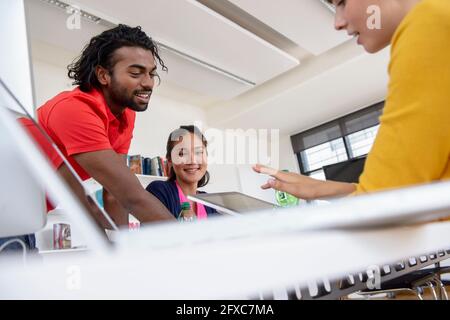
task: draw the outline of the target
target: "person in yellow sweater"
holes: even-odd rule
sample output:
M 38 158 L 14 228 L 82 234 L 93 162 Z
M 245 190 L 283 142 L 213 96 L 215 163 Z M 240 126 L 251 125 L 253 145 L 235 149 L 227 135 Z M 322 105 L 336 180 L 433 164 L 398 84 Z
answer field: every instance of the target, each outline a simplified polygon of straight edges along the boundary
M 260 165 L 253 166 L 256 172 L 267 174 L 273 176 L 262 188 L 272 188 L 290 193 L 300 198 L 308 200 L 371 192 L 443 180 L 450 179 L 450 0 L 328 0 L 336 7 L 335 26 L 336 30 L 346 30 L 348 34 L 358 37 L 358 42 L 370 53 L 375 53 L 391 44 L 391 60 L 389 66 L 390 81 L 383 114 L 380 119 L 380 127 L 372 149 L 369 154 L 358 184 L 316 180 L 299 174 L 282 172 Z M 376 6 L 381 14 L 381 28 L 369 28 L 367 23 L 369 16 L 369 6 Z

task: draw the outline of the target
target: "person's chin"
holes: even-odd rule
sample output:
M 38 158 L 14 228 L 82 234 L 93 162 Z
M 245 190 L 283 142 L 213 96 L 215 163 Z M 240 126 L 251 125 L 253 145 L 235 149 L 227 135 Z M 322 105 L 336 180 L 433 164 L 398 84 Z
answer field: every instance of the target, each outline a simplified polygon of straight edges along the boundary
M 375 47 L 368 45 L 363 45 L 364 48 L 366 52 L 371 53 L 369 54 L 373 54 L 379 51 L 380 50 Z
M 142 112 L 147 110 L 148 108 L 148 103 L 144 105 L 141 105 L 139 111 L 137 112 Z
M 362 40 L 360 44 L 364 47 L 365 51 L 371 54 L 377 53 L 378 52 L 385 48 L 388 44 L 382 44 L 375 42 L 366 41 Z
M 201 175 L 197 173 L 195 174 L 186 174 L 184 175 L 184 179 L 186 182 L 193 183 L 197 183 L 200 179 L 201 181 L 202 175 Z
M 148 108 L 148 103 L 144 104 L 134 104 L 128 107 L 134 111 L 138 112 L 142 112 L 147 110 Z

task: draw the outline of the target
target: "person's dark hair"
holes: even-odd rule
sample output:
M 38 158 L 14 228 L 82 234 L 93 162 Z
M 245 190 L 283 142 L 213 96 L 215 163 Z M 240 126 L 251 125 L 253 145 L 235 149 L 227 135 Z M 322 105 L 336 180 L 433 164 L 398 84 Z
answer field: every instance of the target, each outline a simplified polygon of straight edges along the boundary
M 176 144 L 182 141 L 182 137 L 188 133 L 192 133 L 199 137 L 202 141 L 204 147 L 207 148 L 207 141 L 205 137 L 202 133 L 199 128 L 193 125 L 188 125 L 186 126 L 181 126 L 177 129 L 170 133 L 168 139 L 166 149 L 166 159 L 171 161 L 171 153 Z M 205 175 L 200 179 L 197 185 L 198 189 L 207 185 L 210 179 L 210 175 L 208 171 L 206 171 Z M 176 175 L 172 167 L 169 167 L 169 176 L 168 181 L 175 181 Z
M 160 65 L 163 71 L 168 70 L 163 61 L 159 55 L 157 44 L 138 26 L 133 28 L 126 25 L 121 24 L 116 27 L 106 31 L 92 38 L 87 46 L 83 50 L 79 58 L 68 66 L 68 77 L 74 80 L 73 84 L 79 86 L 82 91 L 88 92 L 93 88 L 100 88 L 100 84 L 98 81 L 95 71 L 97 66 L 101 66 L 111 72 L 115 63 L 112 58 L 115 51 L 123 47 L 139 47 L 151 51 L 155 59 Z

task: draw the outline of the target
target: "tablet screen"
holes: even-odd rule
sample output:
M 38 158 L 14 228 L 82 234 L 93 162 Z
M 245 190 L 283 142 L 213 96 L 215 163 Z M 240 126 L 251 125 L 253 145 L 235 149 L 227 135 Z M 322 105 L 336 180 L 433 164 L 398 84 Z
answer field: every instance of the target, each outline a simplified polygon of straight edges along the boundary
M 226 192 L 224 193 L 198 194 L 192 197 L 193 200 L 199 200 L 206 205 L 211 204 L 211 207 L 218 209 L 223 208 L 233 211 L 237 213 L 243 213 L 255 211 L 272 209 L 278 207 L 271 203 L 237 192 Z

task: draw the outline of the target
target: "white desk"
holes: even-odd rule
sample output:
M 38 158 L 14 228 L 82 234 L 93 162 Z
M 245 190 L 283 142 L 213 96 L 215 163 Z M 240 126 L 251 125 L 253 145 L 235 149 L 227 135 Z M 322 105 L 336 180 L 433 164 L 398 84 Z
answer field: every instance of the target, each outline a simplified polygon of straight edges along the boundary
M 330 279 L 354 272 L 359 272 L 374 264 L 387 264 L 396 262 L 400 259 L 431 252 L 441 247 L 443 243 L 449 243 L 450 223 L 435 223 L 437 224 L 366 231 L 335 231 L 307 232 L 274 237 L 241 239 L 235 241 L 219 242 L 183 248 L 179 247 L 165 250 L 143 251 L 139 250 L 103 257 L 96 257 L 91 254 L 81 257 L 61 256 L 50 265 L 42 265 L 30 266 L 25 269 L 3 266 L 0 275 L 0 286 L 9 289 L 0 291 L 0 298 L 81 299 L 101 298 L 112 299 L 184 299 L 188 297 L 192 299 L 228 298 L 248 296 L 278 288 L 284 288 L 325 277 Z M 76 290 L 67 286 L 75 272 L 81 284 Z M 180 273 L 181 266 L 192 266 L 191 277 L 182 277 Z
M 25 269 L 0 261 L 0 287 L 7 287 L 8 291 L 0 291 L 0 298 L 90 299 L 94 298 L 117 299 L 203 299 L 253 296 L 257 293 L 304 283 L 323 278 L 334 279 L 356 272 L 360 272 L 373 265 L 385 265 L 450 248 L 450 222 L 410 224 L 418 220 L 432 220 L 450 212 L 450 183 L 446 183 L 341 200 L 324 206 L 290 209 L 281 214 L 260 213 L 241 217 L 222 217 L 195 224 L 165 224 L 146 226 L 136 233 L 124 233 L 115 250 L 99 253 L 90 251 L 82 257 L 62 257 L 51 264 L 31 264 Z M 180 273 L 182 266 L 192 266 L 190 277 L 183 277 Z M 74 287 L 74 281 L 80 285 Z M 444 255 L 450 254 L 445 250 Z

